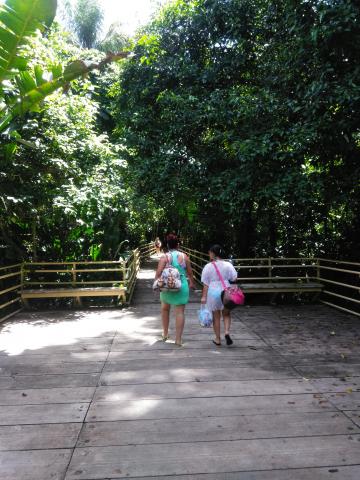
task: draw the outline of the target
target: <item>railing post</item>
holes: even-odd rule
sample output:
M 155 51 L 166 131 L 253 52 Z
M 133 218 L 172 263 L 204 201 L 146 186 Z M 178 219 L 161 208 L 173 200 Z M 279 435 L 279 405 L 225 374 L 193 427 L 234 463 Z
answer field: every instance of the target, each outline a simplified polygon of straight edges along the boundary
M 24 285 L 24 262 L 21 263 L 21 267 L 20 271 L 21 271 L 20 277 L 21 289 L 20 288 L 21 293 L 22 293 Z
M 318 257 L 316 260 L 316 265 L 317 265 L 316 269 L 317 273 L 317 280 L 319 283 L 320 279 L 320 260 Z
M 122 268 L 123 284 L 124 288 L 126 288 L 125 299 L 125 301 L 128 301 L 128 297 L 129 293 L 128 288 L 126 276 L 126 268 L 127 260 L 126 262 L 123 258 L 122 260 Z
M 273 282 L 272 281 L 272 264 L 271 259 L 272 261 L 271 257 L 268 257 L 268 271 L 269 283 Z
M 27 299 L 25 299 L 22 297 L 22 293 L 24 289 L 25 279 L 25 271 L 26 273 L 25 267 L 26 263 L 24 262 L 22 262 L 21 267 L 21 302 L 24 308 L 29 308 L 29 304 Z
M 72 265 L 72 287 L 75 288 L 76 288 L 77 277 L 76 262 L 73 262 Z M 78 296 L 79 297 L 75 297 L 75 304 L 80 307 L 82 305 L 81 298 Z

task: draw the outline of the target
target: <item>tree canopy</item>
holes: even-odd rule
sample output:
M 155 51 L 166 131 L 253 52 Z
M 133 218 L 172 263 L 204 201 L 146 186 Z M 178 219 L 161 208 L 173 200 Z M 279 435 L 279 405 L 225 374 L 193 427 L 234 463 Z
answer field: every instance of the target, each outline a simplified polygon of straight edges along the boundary
M 94 40 L 95 27 L 89 39 L 77 45 L 70 34 L 53 21 L 57 2 L 25 1 L 29 20 L 23 36 L 18 34 L 9 9 L 20 8 L 19 0 L 8 0 L 0 8 L 0 135 L 0 262 L 30 258 L 51 260 L 82 259 L 110 259 L 125 239 L 132 245 L 173 229 L 198 249 L 207 248 L 211 242 L 220 242 L 238 256 L 271 255 L 323 255 L 355 259 L 360 231 L 359 183 L 360 117 L 360 5 L 354 0 L 174 0 L 160 10 L 153 20 L 130 41 L 116 24 L 101 44 Z M 119 57 L 101 52 L 127 50 Z M 112 62 L 129 53 L 128 58 L 118 63 Z
M 360 12 L 358 2 L 347 0 L 329 1 L 205 0 L 179 1 L 171 2 L 149 26 L 135 46 L 134 55 L 126 64 L 120 75 L 116 109 L 117 135 L 128 145 L 127 156 L 139 192 L 152 196 L 166 211 L 166 223 L 203 246 L 216 239 L 235 249 L 239 255 L 300 254 L 355 255 L 360 231 L 359 214 L 359 96 Z

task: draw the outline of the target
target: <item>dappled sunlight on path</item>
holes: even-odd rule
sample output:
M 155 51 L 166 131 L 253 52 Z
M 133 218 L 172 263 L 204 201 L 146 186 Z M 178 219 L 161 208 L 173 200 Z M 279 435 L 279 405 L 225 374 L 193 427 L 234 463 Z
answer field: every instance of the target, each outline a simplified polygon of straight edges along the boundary
M 124 318 L 124 311 L 99 310 L 99 311 L 87 311 L 68 313 L 61 312 L 31 313 L 23 313 L 16 318 L 16 322 L 10 321 L 2 326 L 0 338 L 0 351 L 9 355 L 17 355 L 29 351 L 42 350 L 40 349 L 53 346 L 84 344 L 90 344 L 94 338 L 100 343 L 107 343 L 107 338 L 113 336 L 117 333 L 134 341 L 143 341 L 150 346 L 158 341 L 158 335 L 146 327 L 148 320 L 155 320 L 157 316 L 137 318 L 131 311 L 127 311 Z M 102 337 L 105 342 L 99 342 Z

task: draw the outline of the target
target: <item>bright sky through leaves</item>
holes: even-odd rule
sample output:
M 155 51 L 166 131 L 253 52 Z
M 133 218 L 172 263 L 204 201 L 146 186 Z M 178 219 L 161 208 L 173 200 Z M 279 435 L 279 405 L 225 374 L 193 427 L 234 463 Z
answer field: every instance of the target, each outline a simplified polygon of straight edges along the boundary
M 158 8 L 172 0 L 99 0 L 99 3 L 104 11 L 104 32 L 105 34 L 111 24 L 117 22 L 122 22 L 124 33 L 131 35 L 135 33 L 136 29 L 146 24 L 150 19 L 152 15 Z M 0 4 L 4 2 L 6 0 L 0 0 Z M 58 5 L 61 3 L 58 0 Z
M 99 0 L 99 3 L 104 12 L 104 19 L 103 32 L 106 33 L 112 23 L 120 22 L 123 26 L 123 32 L 129 35 L 133 35 L 138 28 L 145 25 L 150 20 L 153 13 L 162 5 L 168 2 L 170 0 Z M 76 0 L 72 0 L 73 3 Z
M 164 4 L 165 0 L 157 1 L 159 0 L 100 0 L 99 2 L 104 10 L 105 16 L 104 21 L 105 31 L 113 22 L 120 21 L 124 26 L 124 31 L 129 34 L 133 34 L 137 28 L 146 24 L 150 20 L 151 16 L 156 10 L 160 4 Z

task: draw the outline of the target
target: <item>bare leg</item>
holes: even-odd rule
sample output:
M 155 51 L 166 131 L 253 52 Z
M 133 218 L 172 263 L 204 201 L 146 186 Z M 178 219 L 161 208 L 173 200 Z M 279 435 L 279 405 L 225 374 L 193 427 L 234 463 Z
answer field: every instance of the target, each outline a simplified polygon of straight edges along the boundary
M 168 337 L 168 333 L 170 316 L 170 305 L 168 304 L 162 303 L 161 306 L 161 313 L 163 329 L 163 334 L 164 338 Z
M 177 305 L 176 308 L 176 325 L 175 323 L 176 329 L 176 337 L 175 342 L 177 345 L 181 345 L 182 340 L 182 336 L 184 328 L 185 321 L 185 317 L 184 313 L 185 309 L 185 305 Z
M 223 311 L 223 319 L 224 323 L 225 335 L 226 335 L 230 333 L 231 319 L 230 311 L 224 308 Z
M 213 327 L 215 335 L 215 341 L 216 343 L 220 343 L 221 342 L 220 337 L 220 324 L 221 314 L 220 310 L 215 310 L 217 311 L 213 311 Z

